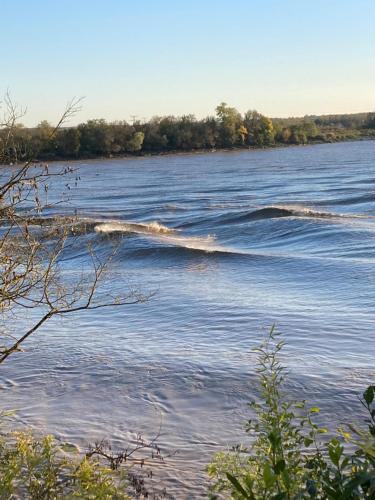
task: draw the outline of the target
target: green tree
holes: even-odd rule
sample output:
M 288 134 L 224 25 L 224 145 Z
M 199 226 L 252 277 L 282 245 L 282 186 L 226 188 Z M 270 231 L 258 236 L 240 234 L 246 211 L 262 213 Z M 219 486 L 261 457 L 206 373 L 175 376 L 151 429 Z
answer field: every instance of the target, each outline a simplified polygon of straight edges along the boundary
M 216 108 L 216 112 L 220 125 L 220 138 L 221 146 L 226 147 L 232 147 L 241 142 L 241 135 L 239 132 L 241 126 L 242 128 L 242 118 L 240 113 L 233 107 L 229 107 L 224 101 L 218 106 Z
M 78 128 L 72 127 L 59 130 L 56 136 L 56 151 L 58 155 L 64 157 L 73 158 L 77 157 L 80 149 L 80 132 Z
M 111 152 L 115 154 L 124 153 L 127 151 L 127 144 L 131 139 L 134 132 L 134 127 L 125 121 L 120 121 L 109 124 L 110 129 L 111 143 Z
M 107 155 L 111 153 L 111 147 L 113 142 L 113 138 L 110 127 L 104 119 L 97 119 L 93 120 L 90 120 L 85 123 L 78 126 L 80 134 L 80 153 L 84 155 Z
M 132 152 L 136 152 L 141 150 L 142 148 L 143 143 L 144 139 L 144 133 L 140 131 L 139 132 L 135 132 L 131 138 L 127 143 L 126 148 L 127 151 Z
M 307 142 L 307 135 L 305 131 L 303 126 L 299 125 L 293 125 L 290 129 L 291 133 L 289 141 L 290 143 L 299 145 L 300 144 L 306 144 Z
M 266 146 L 272 144 L 274 141 L 274 133 L 273 124 L 271 119 L 255 111 L 250 110 L 245 113 L 244 120 L 244 124 L 247 129 L 248 133 L 248 144 L 255 146 Z
M 37 127 L 33 130 L 31 138 L 31 150 L 35 155 L 36 151 L 40 157 L 44 158 L 53 156 L 55 148 L 55 137 L 53 133 L 54 128 L 52 126 L 48 121 L 44 120 L 39 123 Z
M 374 129 L 375 127 L 375 113 L 369 113 L 366 118 L 366 121 L 364 126 L 365 128 L 369 128 Z

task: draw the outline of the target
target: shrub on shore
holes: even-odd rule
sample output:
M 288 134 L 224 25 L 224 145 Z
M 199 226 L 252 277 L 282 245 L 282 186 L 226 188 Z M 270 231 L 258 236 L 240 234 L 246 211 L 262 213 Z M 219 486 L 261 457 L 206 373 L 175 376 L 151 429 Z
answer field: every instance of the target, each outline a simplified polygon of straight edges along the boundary
M 284 344 L 279 339 L 273 328 L 266 340 L 258 349 L 258 371 L 261 402 L 249 403 L 255 414 L 255 419 L 248 421 L 246 429 L 255 440 L 249 450 L 239 446 L 230 451 L 218 453 L 207 469 L 212 482 L 211 498 L 217 498 L 218 494 L 235 499 L 271 499 L 275 500 L 294 499 L 375 499 L 375 386 L 370 386 L 364 393 L 361 402 L 368 414 L 365 428 L 360 429 L 353 425 L 338 431 L 337 437 L 329 440 L 323 440 L 327 430 L 315 424 L 314 416 L 319 412 L 319 408 L 309 406 L 307 401 L 290 401 L 282 390 L 287 371 L 280 361 L 280 352 Z M 350 451 L 346 449 L 346 442 Z
M 112 470 L 107 464 L 103 464 L 100 460 L 86 457 L 76 460 L 68 457 L 51 435 L 36 440 L 29 432 L 17 433 L 12 434 L 7 441 L 4 437 L 0 440 L 0 499 L 26 498 L 34 500 L 68 498 L 97 499 L 105 500 L 130 498 L 126 493 L 127 483 L 125 473 Z

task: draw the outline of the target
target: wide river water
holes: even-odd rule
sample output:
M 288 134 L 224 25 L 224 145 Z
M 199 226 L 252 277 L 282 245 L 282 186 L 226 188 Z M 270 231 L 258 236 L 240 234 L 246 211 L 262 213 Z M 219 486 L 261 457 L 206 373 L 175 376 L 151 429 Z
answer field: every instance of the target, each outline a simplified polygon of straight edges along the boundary
M 107 253 L 114 240 L 119 246 L 112 268 L 111 289 L 120 294 L 131 286 L 155 293 L 147 303 L 89 312 L 50 321 L 25 345 L 26 351 L 12 356 L 0 369 L 1 408 L 17 408 L 16 425 L 30 425 L 41 432 L 49 432 L 84 449 L 88 444 L 104 438 L 120 449 L 138 431 L 150 439 L 162 426 L 158 442 L 164 453 L 172 455 L 155 475 L 175 498 L 197 498 L 205 493 L 205 466 L 214 452 L 247 438 L 242 429 L 248 414 L 246 402 L 256 395 L 255 362 L 251 349 L 258 345 L 274 322 L 286 342 L 284 361 L 290 371 L 288 389 L 293 396 L 310 399 L 322 408 L 321 417 L 333 429 L 346 418 L 361 414 L 357 396 L 375 376 L 375 141 L 360 142 L 253 151 L 75 162 L 81 180 L 69 190 L 69 204 L 54 207 L 54 214 L 75 213 L 87 222 L 87 232 L 74 237 L 64 257 L 64 273 L 78 273 L 89 266 L 85 245 L 89 242 L 99 255 Z M 55 178 L 51 188 L 55 197 L 67 180 Z

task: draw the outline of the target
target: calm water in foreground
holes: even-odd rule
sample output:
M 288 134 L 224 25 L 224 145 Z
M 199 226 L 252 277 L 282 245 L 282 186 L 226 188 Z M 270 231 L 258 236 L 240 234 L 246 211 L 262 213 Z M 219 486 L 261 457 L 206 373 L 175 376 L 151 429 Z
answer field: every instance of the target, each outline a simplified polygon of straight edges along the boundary
M 147 304 L 87 313 L 51 322 L 29 342 L 25 353 L 15 355 L 0 369 L 1 407 L 18 409 L 16 421 L 85 447 L 89 442 L 106 438 L 119 448 L 138 430 L 150 438 L 161 428 L 160 445 L 166 453 L 177 452 L 156 475 L 164 481 L 170 494 L 179 498 L 198 497 L 204 493 L 204 466 L 214 452 L 241 440 L 247 412 L 246 402 L 256 394 L 252 348 L 257 345 L 274 322 L 288 343 L 283 358 L 290 369 L 289 392 L 294 396 L 311 399 L 322 408 L 322 417 L 334 428 L 348 416 L 361 415 L 356 395 L 374 378 L 375 370 L 375 141 L 285 149 L 117 160 L 105 160 L 77 163 L 81 180 L 70 192 L 70 211 L 77 209 L 80 217 L 89 219 L 88 232 L 75 239 L 65 257 L 65 272 L 78 272 L 89 264 L 83 248 L 90 241 L 99 254 L 106 253 L 113 239 L 121 244 L 114 263 L 112 285 L 115 292 L 126 291 L 129 283 L 157 293 Z

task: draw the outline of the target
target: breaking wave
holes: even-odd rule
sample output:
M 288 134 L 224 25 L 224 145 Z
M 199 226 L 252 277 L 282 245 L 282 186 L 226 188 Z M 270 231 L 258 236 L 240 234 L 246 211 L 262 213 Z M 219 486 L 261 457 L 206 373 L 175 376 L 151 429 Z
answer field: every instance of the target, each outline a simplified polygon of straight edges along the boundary
M 113 233 L 118 232 L 125 233 L 156 234 L 174 234 L 176 231 L 157 222 L 143 223 L 139 222 L 99 219 L 95 219 L 88 217 L 77 217 L 61 215 L 52 217 L 34 217 L 27 221 L 33 225 L 42 227 L 49 226 L 51 227 L 56 226 L 64 227 L 70 230 L 71 233 L 75 235 L 89 233 L 94 231 L 98 233 Z
M 115 233 L 126 233 L 131 232 L 139 234 L 144 234 L 161 243 L 198 251 L 209 252 L 221 252 L 230 253 L 234 251 L 216 243 L 215 237 L 210 235 L 204 236 L 186 236 L 178 234 L 176 230 L 171 229 L 156 222 L 145 224 L 142 223 L 120 222 L 105 223 L 97 224 L 94 229 L 96 233 L 104 233 L 108 234 Z
M 292 217 L 323 219 L 346 219 L 367 218 L 371 218 L 371 216 L 350 214 L 342 214 L 315 210 L 311 208 L 298 205 L 273 205 L 271 206 L 263 207 L 255 210 L 234 214 L 230 214 L 222 216 L 220 222 L 224 224 L 237 223 L 266 219 Z
M 158 245 L 177 247 L 187 250 L 209 253 L 242 254 L 248 254 L 249 247 L 245 250 L 231 247 L 218 243 L 214 235 L 194 235 L 184 234 L 183 229 L 191 226 L 196 228 L 202 224 L 202 232 L 222 226 L 229 226 L 227 235 L 231 241 L 234 234 L 239 231 L 238 225 L 259 220 L 264 220 L 282 218 L 304 218 L 325 219 L 349 222 L 359 218 L 364 219 L 375 218 L 368 215 L 342 214 L 315 210 L 308 207 L 297 205 L 273 205 L 249 210 L 216 215 L 214 218 L 204 214 L 198 220 L 193 217 L 187 222 L 180 225 L 178 229 L 168 227 L 156 221 L 141 222 L 78 216 L 59 216 L 34 219 L 35 225 L 64 226 L 72 236 L 95 234 L 102 235 L 130 234 L 143 236 Z M 258 245 L 255 239 L 251 247 L 252 252 Z
M 124 233 L 131 232 L 144 234 L 167 235 L 173 234 L 177 231 L 162 225 L 157 222 L 144 223 L 128 222 L 113 221 L 111 222 L 106 222 L 96 223 L 94 227 L 95 232 L 100 233 L 113 233 L 117 232 Z

